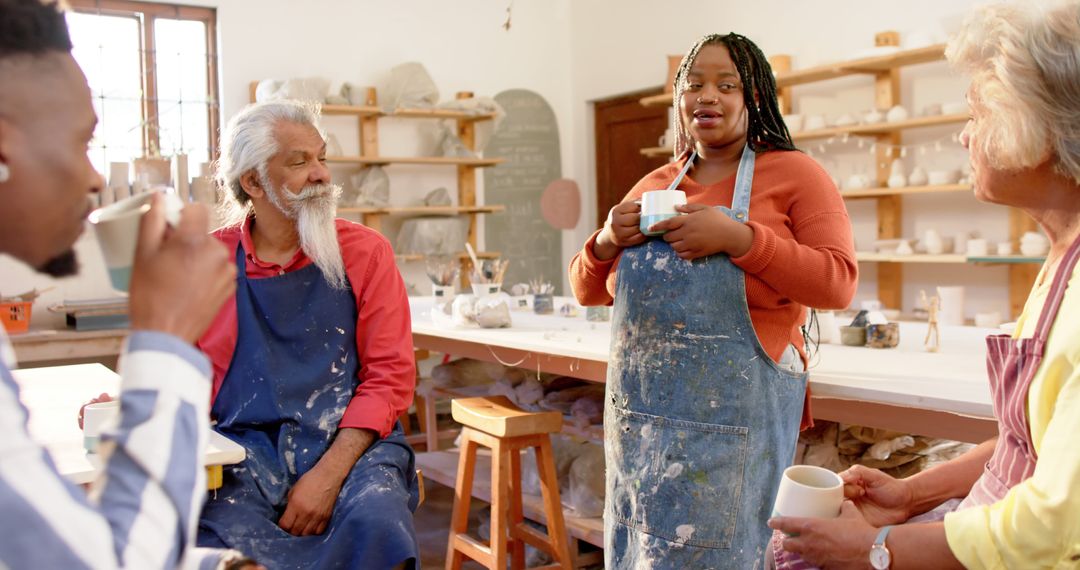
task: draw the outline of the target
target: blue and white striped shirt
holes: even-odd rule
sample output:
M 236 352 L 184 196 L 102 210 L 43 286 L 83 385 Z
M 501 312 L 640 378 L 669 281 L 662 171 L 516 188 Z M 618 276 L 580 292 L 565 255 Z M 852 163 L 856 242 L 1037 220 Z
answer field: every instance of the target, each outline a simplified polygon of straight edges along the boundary
M 206 476 L 203 451 L 210 433 L 208 419 L 210 366 L 204 354 L 171 335 L 139 330 L 131 334 L 121 360 L 121 414 L 118 428 L 103 435 L 99 453 L 105 465 L 88 495 L 60 475 L 45 449 L 31 439 L 27 427 L 28 412 L 19 400 L 19 389 L 9 371 L 15 367 L 14 354 L 4 331 L 0 329 L 0 456 L 0 568 L 180 568 L 203 569 L 218 568 L 239 552 L 194 548 L 199 515 L 206 493 Z

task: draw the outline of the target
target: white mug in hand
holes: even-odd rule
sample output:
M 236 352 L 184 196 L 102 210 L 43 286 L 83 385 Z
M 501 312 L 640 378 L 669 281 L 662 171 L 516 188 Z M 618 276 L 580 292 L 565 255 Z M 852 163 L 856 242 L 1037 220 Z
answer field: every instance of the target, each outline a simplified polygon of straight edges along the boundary
M 819 518 L 834 518 L 838 516 L 844 499 L 843 482 L 839 475 L 825 468 L 808 465 L 796 465 L 787 468 L 783 473 L 773 511 L 773 516 Z
M 649 232 L 648 228 L 654 224 L 673 217 L 679 214 L 676 210 L 677 206 L 686 205 L 687 201 L 685 192 L 681 190 L 657 190 L 643 193 L 641 203 L 641 215 L 639 228 L 642 233 L 649 236 L 662 235 L 665 232 Z
M 98 448 L 101 434 L 106 427 L 110 427 L 118 416 L 120 411 L 120 400 L 94 403 L 86 405 L 83 411 L 84 448 L 90 453 L 96 453 Z
M 128 290 L 142 216 L 149 211 L 154 192 L 148 192 L 118 201 L 110 205 L 97 209 L 90 214 L 89 220 L 94 229 L 108 272 L 112 286 L 118 291 L 124 292 Z M 177 226 L 184 203 L 174 194 L 165 192 L 163 202 L 167 222 L 173 226 Z

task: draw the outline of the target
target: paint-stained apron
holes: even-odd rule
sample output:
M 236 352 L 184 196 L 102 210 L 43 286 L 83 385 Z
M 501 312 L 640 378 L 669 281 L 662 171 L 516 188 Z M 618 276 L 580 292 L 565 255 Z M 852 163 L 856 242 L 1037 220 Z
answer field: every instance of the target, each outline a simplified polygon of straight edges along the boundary
M 242 464 L 225 467 L 223 487 L 211 495 L 201 515 L 198 542 L 203 546 L 236 548 L 272 569 L 388 569 L 410 558 L 419 560 L 412 518 L 418 499 L 413 453 L 398 424 L 389 436 L 375 442 L 356 463 L 344 482 L 327 528 L 320 536 L 293 537 L 276 525 L 286 507 L 287 494 L 299 477 L 313 467 L 328 448 L 358 384 L 356 338 L 357 308 L 352 290 L 334 290 L 315 265 L 274 277 L 254 279 L 246 278 L 243 249 L 237 248 L 238 283 L 237 294 L 238 340 L 233 360 L 210 412 L 217 421 L 216 430 L 244 447 L 248 456 Z
M 806 389 L 806 374 L 782 370 L 761 347 L 751 321 L 745 293 L 745 274 L 723 254 L 690 261 L 681 260 L 663 239 L 653 239 L 623 251 L 618 265 L 604 418 L 607 473 L 605 556 L 607 568 L 760 569 L 771 531 L 766 527 L 781 474 L 794 456 Z M 740 223 L 748 220 L 755 154 L 747 147 L 740 161 L 731 208 L 719 208 Z

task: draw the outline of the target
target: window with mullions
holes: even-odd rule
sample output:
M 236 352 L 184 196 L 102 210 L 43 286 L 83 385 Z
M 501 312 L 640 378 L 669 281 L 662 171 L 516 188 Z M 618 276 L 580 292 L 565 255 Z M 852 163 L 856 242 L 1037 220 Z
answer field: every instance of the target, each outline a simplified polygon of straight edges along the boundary
M 118 0 L 69 0 L 68 24 L 74 48 L 73 54 L 87 76 L 99 122 L 88 153 L 100 172 L 107 174 L 109 162 L 128 162 L 139 157 L 168 157 L 179 154 L 187 154 L 190 172 L 197 173 L 198 164 L 212 161 L 217 149 L 218 114 L 215 9 Z

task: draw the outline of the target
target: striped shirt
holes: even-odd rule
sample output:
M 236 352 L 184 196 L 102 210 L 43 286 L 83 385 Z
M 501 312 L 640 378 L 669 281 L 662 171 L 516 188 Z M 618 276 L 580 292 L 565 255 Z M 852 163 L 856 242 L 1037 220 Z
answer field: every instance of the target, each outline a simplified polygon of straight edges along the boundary
M 88 494 L 59 475 L 51 457 L 41 445 L 31 440 L 27 427 L 28 412 L 19 399 L 19 389 L 10 371 L 15 366 L 14 353 L 1 326 L 0 329 L 0 453 L 0 568 L 184 568 L 201 569 L 220 568 L 238 552 L 193 548 L 206 482 L 203 451 L 209 436 L 208 414 L 210 366 L 204 354 L 171 335 L 138 330 L 130 336 L 121 361 L 121 415 L 118 428 L 103 434 L 100 455 L 104 465 Z

